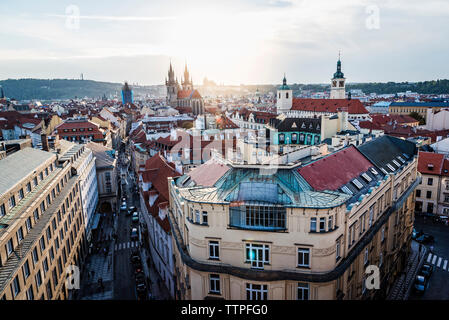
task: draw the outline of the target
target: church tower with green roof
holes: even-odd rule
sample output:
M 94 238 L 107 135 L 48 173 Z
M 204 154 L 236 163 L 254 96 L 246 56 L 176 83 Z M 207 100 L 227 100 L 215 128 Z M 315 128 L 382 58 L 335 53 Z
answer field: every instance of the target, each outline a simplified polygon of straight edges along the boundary
M 277 114 L 287 113 L 292 107 L 292 91 L 288 85 L 287 86 L 287 81 L 284 73 L 283 84 L 278 88 L 277 93 Z

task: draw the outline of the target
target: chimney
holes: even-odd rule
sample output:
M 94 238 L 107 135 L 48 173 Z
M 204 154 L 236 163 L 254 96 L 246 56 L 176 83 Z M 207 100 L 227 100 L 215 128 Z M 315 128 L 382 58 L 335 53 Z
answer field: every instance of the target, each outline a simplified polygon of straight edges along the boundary
M 42 150 L 45 151 L 50 151 L 49 148 L 48 138 L 46 134 L 44 133 L 42 133 L 41 136 Z

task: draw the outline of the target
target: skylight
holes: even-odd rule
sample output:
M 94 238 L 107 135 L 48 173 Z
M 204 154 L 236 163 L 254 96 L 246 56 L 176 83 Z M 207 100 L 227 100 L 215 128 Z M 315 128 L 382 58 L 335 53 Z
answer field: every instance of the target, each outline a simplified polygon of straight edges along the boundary
M 351 195 L 354 193 L 346 186 L 344 186 L 340 189 L 345 193 Z
M 390 170 L 395 171 L 396 170 L 393 166 L 388 163 L 387 166 Z
M 374 175 L 378 175 L 379 174 L 377 170 L 374 168 L 369 169 L 371 170 L 371 171 Z
M 362 176 L 367 182 L 373 181 L 372 180 L 372 179 L 367 173 L 363 173 Z
M 400 167 L 401 166 L 396 160 L 392 160 L 392 161 L 396 166 Z
M 352 182 L 355 186 L 359 189 L 363 188 L 363 184 L 358 180 L 357 179 L 353 179 Z
M 388 172 L 383 168 L 381 168 L 381 169 L 384 174 L 388 174 Z
M 405 163 L 405 161 L 401 156 L 397 156 L 398 159 L 403 163 Z

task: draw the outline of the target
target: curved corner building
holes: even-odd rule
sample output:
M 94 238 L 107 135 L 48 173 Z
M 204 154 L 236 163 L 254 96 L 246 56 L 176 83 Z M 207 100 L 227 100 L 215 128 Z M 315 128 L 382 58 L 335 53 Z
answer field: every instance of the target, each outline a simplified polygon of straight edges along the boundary
M 238 165 L 222 159 L 213 159 L 185 175 L 169 179 L 170 203 L 169 217 L 173 233 L 175 267 L 176 299 L 311 299 L 385 299 L 395 278 L 405 266 L 409 255 L 414 217 L 413 210 L 414 190 L 420 179 L 417 175 L 417 149 L 413 143 L 389 136 L 383 136 L 358 147 L 350 146 L 314 161 L 267 167 L 260 165 Z M 379 268 L 379 290 L 366 285 L 366 268 L 371 265 Z

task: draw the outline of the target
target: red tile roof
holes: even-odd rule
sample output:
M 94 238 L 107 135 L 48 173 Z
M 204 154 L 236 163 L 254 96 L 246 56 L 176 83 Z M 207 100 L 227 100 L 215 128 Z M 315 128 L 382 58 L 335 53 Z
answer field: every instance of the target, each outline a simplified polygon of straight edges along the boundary
M 297 98 L 293 98 L 291 111 L 292 110 L 306 111 L 325 112 L 335 113 L 341 110 L 347 110 L 349 114 L 367 114 L 369 113 L 363 105 L 358 99 L 350 99 L 352 100 L 344 99 L 313 99 Z
M 239 127 L 232 121 L 227 117 L 223 115 L 221 117 L 216 120 L 217 125 L 218 129 L 222 130 L 227 129 L 238 129 Z
M 419 152 L 418 157 L 418 171 L 423 174 L 441 175 L 443 167 L 444 158 L 443 154 L 434 153 L 430 152 Z
M 157 190 L 160 195 L 164 197 L 167 202 L 169 198 L 168 185 L 167 177 L 173 177 L 180 176 L 180 173 L 175 170 L 173 164 L 171 165 L 166 161 L 160 153 L 158 153 L 146 161 L 145 166 L 145 171 L 142 172 L 142 178 L 144 182 L 151 182 L 154 189 Z
M 179 92 L 178 90 L 177 97 L 179 99 L 189 98 L 194 99 L 201 99 L 201 97 L 200 93 L 196 90 L 180 90 Z
M 297 170 L 300 175 L 307 181 L 314 190 L 322 191 L 323 190 L 336 190 L 372 167 L 374 165 L 364 157 L 354 146 L 350 146 L 326 157 L 318 160 Z

